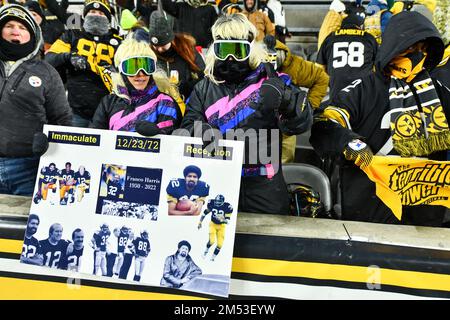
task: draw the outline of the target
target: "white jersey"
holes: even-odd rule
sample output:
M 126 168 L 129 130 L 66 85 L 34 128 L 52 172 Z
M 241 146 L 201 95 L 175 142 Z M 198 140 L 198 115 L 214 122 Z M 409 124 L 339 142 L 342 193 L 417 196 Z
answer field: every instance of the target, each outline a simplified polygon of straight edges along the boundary
M 107 250 L 109 253 L 118 254 L 118 239 L 116 236 L 112 236 L 108 238 L 107 243 Z

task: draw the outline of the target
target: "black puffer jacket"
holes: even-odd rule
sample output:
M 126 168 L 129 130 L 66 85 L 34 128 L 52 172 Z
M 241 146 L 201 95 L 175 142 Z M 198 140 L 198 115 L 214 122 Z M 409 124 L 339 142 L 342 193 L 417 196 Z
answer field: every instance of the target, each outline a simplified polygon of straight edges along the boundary
M 64 125 L 70 125 L 72 116 L 67 100 L 64 87 L 60 77 L 53 67 L 38 58 L 39 49 L 42 39 L 40 28 L 36 25 L 37 31 L 35 49 L 31 54 L 12 64 L 0 60 L 0 157 L 25 157 L 32 156 L 32 147 L 33 135 L 37 132 L 42 132 L 43 124 Z M 31 15 L 30 19 L 34 21 Z
M 158 68 L 163 70 L 170 79 L 172 70 L 178 72 L 178 90 L 185 100 L 189 97 L 196 83 L 203 79 L 204 75 L 203 71 L 205 67 L 205 63 L 199 53 L 195 50 L 195 64 L 199 67 L 200 71 L 195 73 L 192 69 L 191 71 L 189 64 L 179 55 L 173 49 L 163 55 L 157 54 L 158 59 L 157 64 Z
M 229 130 L 244 129 L 257 129 L 258 139 L 262 138 L 258 129 L 279 129 L 284 133 L 290 135 L 300 134 L 308 130 L 312 123 L 312 110 L 305 93 L 301 91 L 296 87 L 290 84 L 290 78 L 285 74 L 282 78 L 292 90 L 290 103 L 296 106 L 296 114 L 291 118 L 287 119 L 282 116 L 277 117 L 272 106 L 264 105 L 261 100 L 260 89 L 263 82 L 268 77 L 263 63 L 242 82 L 238 85 L 227 83 L 216 84 L 206 77 L 196 85 L 187 104 L 186 113 L 180 127 L 192 130 L 195 121 L 207 122 L 214 128 L 219 129 L 223 135 Z M 258 147 L 263 146 L 271 151 L 271 131 L 269 130 L 266 138 L 269 145 L 261 143 Z M 246 159 L 249 159 L 249 146 L 246 142 Z M 251 163 L 257 165 L 262 164 L 258 156 L 258 163 Z

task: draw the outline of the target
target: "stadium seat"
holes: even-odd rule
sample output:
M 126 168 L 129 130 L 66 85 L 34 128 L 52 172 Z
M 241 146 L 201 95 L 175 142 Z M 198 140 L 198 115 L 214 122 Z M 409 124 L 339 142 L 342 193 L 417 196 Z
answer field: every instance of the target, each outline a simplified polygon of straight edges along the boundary
M 332 208 L 332 200 L 330 183 L 329 179 L 325 173 L 320 169 L 314 166 L 308 164 L 298 163 L 290 163 L 288 164 L 283 164 L 282 169 L 284 178 L 287 184 L 294 183 L 301 183 L 309 186 L 319 193 L 321 201 L 323 202 L 325 210 L 328 212 L 330 212 Z

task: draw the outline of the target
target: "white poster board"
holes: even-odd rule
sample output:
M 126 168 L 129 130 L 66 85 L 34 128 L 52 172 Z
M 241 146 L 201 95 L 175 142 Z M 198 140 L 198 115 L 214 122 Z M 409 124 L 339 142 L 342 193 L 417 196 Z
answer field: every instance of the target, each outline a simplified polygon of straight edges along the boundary
M 147 138 L 134 133 L 58 126 L 45 126 L 44 131 L 50 140 L 49 149 L 41 158 L 21 259 L 24 263 L 42 265 L 47 268 L 62 269 L 104 277 L 119 278 L 136 283 L 175 288 L 220 296 L 228 297 L 237 214 L 243 151 L 243 143 L 238 141 L 221 141 L 215 155 L 202 148 L 202 141 L 197 138 L 174 136 L 158 136 Z M 199 223 L 206 209 L 206 214 L 200 228 Z M 207 244 L 214 241 L 205 255 Z M 216 249 L 219 242 L 222 247 L 218 253 Z

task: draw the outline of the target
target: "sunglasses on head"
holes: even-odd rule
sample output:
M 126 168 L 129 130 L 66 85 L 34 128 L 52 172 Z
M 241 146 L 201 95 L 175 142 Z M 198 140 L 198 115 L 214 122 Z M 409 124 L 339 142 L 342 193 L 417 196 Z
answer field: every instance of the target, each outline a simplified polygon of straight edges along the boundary
M 148 56 L 139 56 L 135 57 L 130 57 L 121 61 L 119 65 L 119 72 L 127 76 L 134 76 L 138 74 L 141 70 L 148 76 L 155 72 L 156 68 L 156 61 L 152 57 Z
M 247 59 L 250 55 L 252 45 L 249 41 L 245 40 L 215 40 L 213 44 L 214 53 L 216 58 L 222 61 L 228 59 L 231 55 L 235 60 L 239 61 L 243 61 Z

